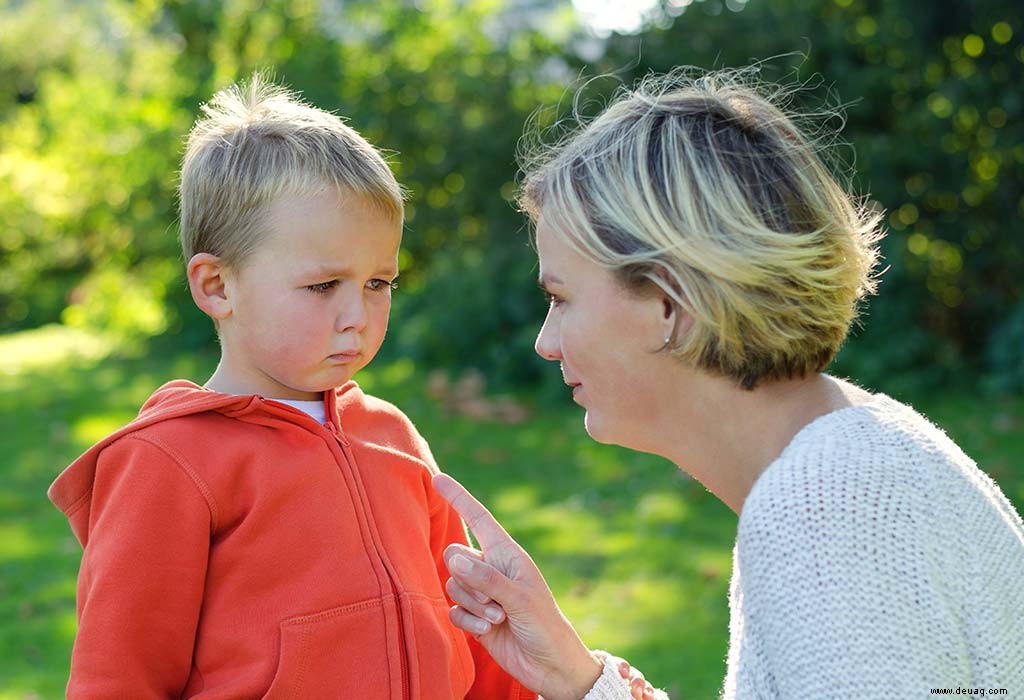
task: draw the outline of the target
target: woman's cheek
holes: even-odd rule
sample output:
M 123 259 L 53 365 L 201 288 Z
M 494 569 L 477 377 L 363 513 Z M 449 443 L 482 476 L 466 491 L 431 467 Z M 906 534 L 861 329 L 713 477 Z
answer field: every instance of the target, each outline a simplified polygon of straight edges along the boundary
M 567 319 L 563 317 L 560 327 L 560 349 L 564 360 L 574 367 L 577 354 L 577 349 L 581 347 L 580 343 L 577 336 L 577 330 L 570 321 L 567 324 Z

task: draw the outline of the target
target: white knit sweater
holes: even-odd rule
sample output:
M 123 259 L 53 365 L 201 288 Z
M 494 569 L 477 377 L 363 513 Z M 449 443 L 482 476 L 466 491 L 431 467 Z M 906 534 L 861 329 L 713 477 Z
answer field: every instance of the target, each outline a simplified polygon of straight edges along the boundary
M 932 689 L 1007 689 L 1006 698 L 1024 698 L 1024 524 L 1002 492 L 945 434 L 908 407 L 880 394 L 868 403 L 827 414 L 805 427 L 759 478 L 745 501 L 739 522 L 730 595 L 730 644 L 724 700 L 910 698 L 929 697 Z M 609 673 L 600 679 L 587 700 L 626 700 L 629 691 Z

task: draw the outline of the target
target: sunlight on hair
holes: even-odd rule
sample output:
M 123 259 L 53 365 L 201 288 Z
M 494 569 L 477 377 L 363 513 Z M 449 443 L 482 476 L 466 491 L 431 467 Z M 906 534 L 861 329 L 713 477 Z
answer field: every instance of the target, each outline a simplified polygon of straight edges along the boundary
M 838 135 L 830 126 L 843 123 L 842 107 L 825 104 L 813 111 L 792 107 L 795 95 L 807 85 L 780 85 L 760 79 L 760 64 L 748 68 L 708 72 L 684 67 L 663 76 L 650 75 L 631 89 L 623 86 L 600 116 L 589 120 L 577 112 L 556 129 L 523 137 L 520 156 L 524 174 L 519 204 L 535 223 L 541 214 L 579 254 L 614 272 L 628 290 L 661 290 L 693 325 L 683 334 L 678 325 L 664 349 L 688 364 L 730 377 L 749 390 L 763 380 L 787 378 L 825 370 L 842 344 L 864 298 L 875 291 L 882 212 L 864 197 L 853 194 L 850 170 L 833 154 Z M 556 141 L 544 143 L 553 131 Z

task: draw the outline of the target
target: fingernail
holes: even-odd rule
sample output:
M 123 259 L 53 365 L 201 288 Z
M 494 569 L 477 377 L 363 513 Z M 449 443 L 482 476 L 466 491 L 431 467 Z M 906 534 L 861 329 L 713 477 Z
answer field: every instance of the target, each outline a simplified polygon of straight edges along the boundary
M 473 563 L 469 558 L 463 555 L 456 555 L 452 561 L 452 568 L 458 573 L 466 575 L 471 574 L 473 567 Z
M 485 605 L 492 600 L 486 595 L 478 591 L 472 591 L 473 597 L 480 603 Z
M 477 634 L 484 634 L 490 629 L 490 625 L 486 622 L 481 620 L 474 620 L 471 625 L 473 627 L 473 631 Z
M 491 622 L 496 624 L 501 622 L 503 618 L 503 612 L 497 608 L 492 606 L 485 607 L 484 613 L 485 617 Z

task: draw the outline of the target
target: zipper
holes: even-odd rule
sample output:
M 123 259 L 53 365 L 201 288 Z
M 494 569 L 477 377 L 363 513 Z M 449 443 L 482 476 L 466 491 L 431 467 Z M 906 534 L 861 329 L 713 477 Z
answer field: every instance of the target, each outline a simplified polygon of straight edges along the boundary
M 401 687 L 403 700 L 411 698 L 409 687 L 409 670 L 408 651 L 405 638 L 404 621 L 399 591 L 393 575 L 382 555 L 378 553 L 394 599 L 398 625 L 399 641 Z M 298 417 L 314 424 L 320 429 L 327 428 L 331 435 L 341 446 L 343 456 L 351 465 L 355 465 L 355 459 L 349 454 L 350 444 L 345 436 L 334 422 L 333 416 L 328 416 L 325 424 L 321 425 L 309 415 L 300 410 L 288 405 L 275 402 L 269 403 L 264 397 L 258 397 L 265 408 L 284 413 L 290 417 Z M 357 471 L 353 468 L 353 476 L 357 481 L 361 481 Z M 368 516 L 368 520 L 372 521 L 372 516 Z
M 405 628 L 399 591 L 394 577 L 388 565 L 380 558 L 392 592 L 397 618 L 400 661 L 401 693 L 403 699 L 411 698 L 409 687 L 408 652 L 405 637 Z M 342 452 L 346 460 L 355 465 L 355 460 L 348 452 L 350 445 L 344 435 L 335 424 L 333 418 L 328 416 L 326 426 L 334 437 L 342 447 Z M 358 481 L 358 474 L 353 470 L 355 477 Z

